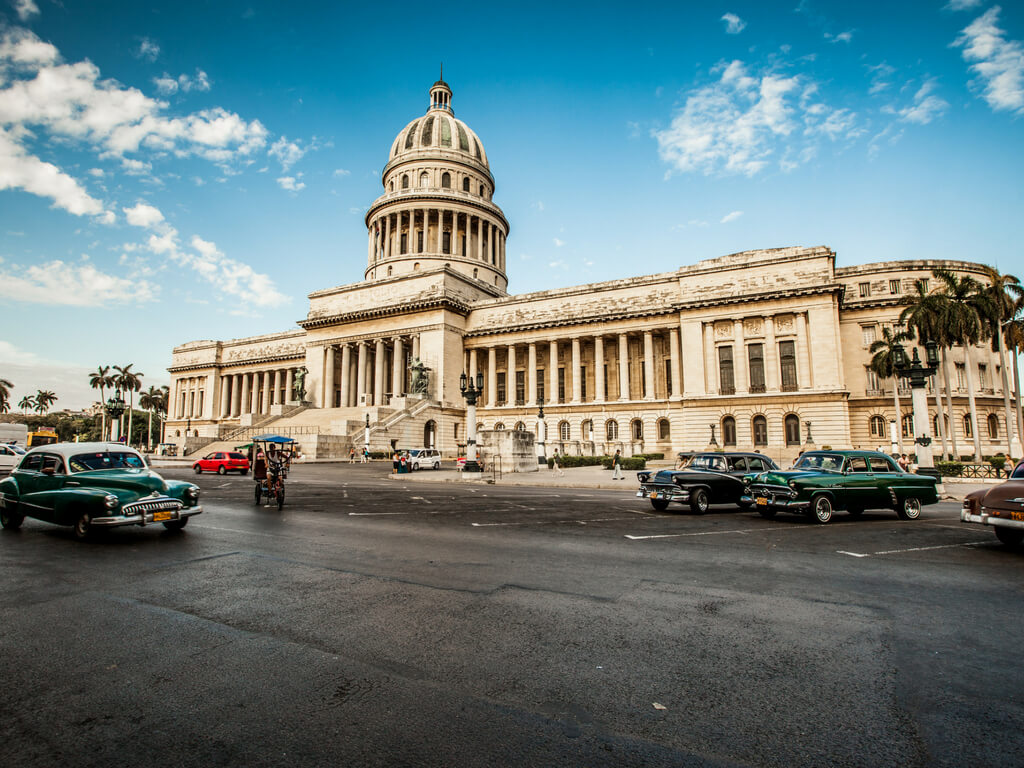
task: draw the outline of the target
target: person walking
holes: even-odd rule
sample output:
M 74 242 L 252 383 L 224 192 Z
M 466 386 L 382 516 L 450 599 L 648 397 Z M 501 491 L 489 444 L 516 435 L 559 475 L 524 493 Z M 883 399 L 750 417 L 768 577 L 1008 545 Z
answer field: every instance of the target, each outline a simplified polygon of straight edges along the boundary
M 617 449 L 612 461 L 613 467 L 613 480 L 619 480 L 624 479 L 622 472 L 621 451 Z
M 361 463 L 368 463 L 369 459 L 369 452 L 368 448 L 364 448 L 361 455 Z
M 349 462 L 350 464 L 355 463 L 355 450 L 354 446 L 350 447 Z
M 565 474 L 560 465 L 560 459 L 557 448 L 555 450 L 552 459 L 552 465 L 551 474 L 553 475 L 557 473 L 559 476 L 563 476 Z

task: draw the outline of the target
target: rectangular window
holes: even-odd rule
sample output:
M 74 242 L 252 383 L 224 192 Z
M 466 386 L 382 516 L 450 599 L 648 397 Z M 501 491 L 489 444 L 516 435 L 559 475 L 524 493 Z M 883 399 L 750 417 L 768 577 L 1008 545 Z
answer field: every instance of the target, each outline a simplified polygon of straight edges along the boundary
M 791 341 L 784 341 L 779 343 L 779 349 L 782 391 L 796 391 L 798 388 L 796 359 L 795 348 L 795 342 Z
M 665 366 L 665 378 L 666 386 L 665 393 L 666 397 L 670 396 L 672 392 L 672 381 L 671 358 L 664 360 Z
M 929 289 L 929 280 L 926 278 L 924 278 L 919 281 L 922 285 L 922 288 L 925 293 L 927 293 Z
M 642 396 L 646 395 L 647 390 L 646 375 L 646 366 L 641 364 L 640 369 L 640 391 L 642 394 Z
M 859 284 L 859 294 L 862 298 L 871 296 L 871 286 L 870 282 L 863 282 Z
M 516 397 L 516 405 L 525 405 L 525 371 L 516 371 L 515 377 Z
M 558 367 L 558 402 L 563 403 L 565 402 L 565 367 Z
M 537 399 L 538 403 L 542 403 L 546 402 L 545 397 L 545 369 L 537 369 L 536 373 L 537 381 Z
M 407 233 L 402 233 L 400 237 L 400 253 L 403 254 L 407 253 L 408 247 L 408 237 Z
M 962 390 L 966 390 L 967 386 L 966 379 L 966 372 L 965 365 L 961 363 L 955 363 L 955 369 L 958 389 Z
M 881 384 L 877 373 L 870 368 L 866 368 L 866 377 L 867 381 L 866 388 L 869 393 L 881 392 Z
M 766 388 L 764 361 L 764 348 L 763 344 L 752 344 L 747 346 L 748 352 L 748 365 L 750 385 L 750 391 L 753 393 L 760 393 L 765 392 Z
M 608 390 L 608 367 L 605 362 L 601 373 L 604 386 L 605 397 L 608 398 L 609 395 Z
M 889 290 L 891 294 L 897 295 L 901 293 L 901 284 L 899 280 L 889 280 Z
M 979 387 L 982 389 L 987 389 L 989 385 L 988 384 L 988 376 L 987 365 L 983 364 L 979 364 L 978 368 L 979 370 Z
M 581 365 L 579 369 L 580 385 L 580 396 L 582 401 L 586 401 L 587 397 L 586 383 L 587 383 L 586 367 Z
M 422 253 L 424 249 L 424 231 L 417 231 L 417 252 Z
M 498 405 L 506 404 L 506 376 L 505 372 L 497 372 L 497 378 L 496 401 Z
M 719 346 L 718 351 L 720 378 L 720 394 L 735 394 L 735 387 L 733 363 L 733 350 L 732 346 Z
M 877 339 L 876 325 L 865 325 L 861 326 L 862 330 L 862 342 L 864 347 L 870 347 Z
M 451 234 L 448 230 L 442 233 L 442 252 L 447 254 L 451 252 Z

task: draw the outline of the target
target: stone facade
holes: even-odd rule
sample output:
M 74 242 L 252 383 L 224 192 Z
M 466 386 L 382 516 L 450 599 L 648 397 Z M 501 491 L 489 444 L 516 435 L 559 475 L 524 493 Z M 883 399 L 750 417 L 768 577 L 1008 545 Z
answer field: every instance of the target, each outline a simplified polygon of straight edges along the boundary
M 296 330 L 245 339 L 190 342 L 173 349 L 172 404 L 164 439 L 194 448 L 218 440 L 236 441 L 261 428 L 295 436 L 311 456 L 334 456 L 365 444 L 367 416 L 372 450 L 433 445 L 449 456 L 461 452 L 466 437 L 465 404 L 459 389 L 459 375 L 484 373 L 484 395 L 477 408 L 478 430 L 536 430 L 539 406 L 545 409 L 549 444 L 566 454 L 664 452 L 703 449 L 710 444 L 758 450 L 784 462 L 810 444 L 889 449 L 889 422 L 905 423 L 907 452 L 912 446 L 909 390 L 903 393 L 898 419 L 890 381 L 876 381 L 868 371 L 870 343 L 898 319 L 901 299 L 937 267 L 982 277 L 981 265 L 966 262 L 913 260 L 838 268 L 828 247 L 793 247 L 748 251 L 707 260 L 671 272 L 520 295 L 506 294 L 505 241 L 510 227 L 493 200 L 494 183 L 481 142 L 451 111 L 451 89 L 441 81 L 431 88 L 431 107 L 396 136 L 381 179 L 385 192 L 367 211 L 367 268 L 363 282 L 317 291 L 309 296 L 309 312 Z M 986 454 L 1006 449 L 999 357 L 986 346 L 973 350 L 982 443 Z M 961 454 L 971 453 L 963 349 L 950 352 L 955 415 L 950 426 Z M 426 389 L 413 393 L 413 364 L 426 366 Z

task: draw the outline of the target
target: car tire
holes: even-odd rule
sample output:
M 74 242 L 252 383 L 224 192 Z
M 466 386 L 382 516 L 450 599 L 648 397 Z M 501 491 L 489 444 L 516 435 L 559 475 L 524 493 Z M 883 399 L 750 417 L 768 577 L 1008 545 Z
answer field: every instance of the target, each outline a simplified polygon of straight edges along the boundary
M 736 501 L 737 505 L 740 509 L 745 510 L 749 510 L 752 506 L 750 502 L 740 501 Z
M 434 463 L 433 468 L 435 470 L 439 470 L 440 468 L 440 463 L 439 461 Z
M 993 526 L 995 534 L 998 540 L 1005 545 L 1014 548 L 1020 546 L 1024 539 L 1024 529 L 1009 528 L 1005 526 Z
M 178 520 L 167 521 L 162 523 L 165 528 L 170 531 L 180 531 L 187 525 L 189 518 L 185 517 Z
M 10 511 L 5 507 L 0 512 L 0 525 L 3 529 L 12 530 L 16 530 L 21 527 L 24 520 L 24 515 L 19 514 L 15 511 Z
M 75 538 L 80 541 L 89 538 L 93 530 L 91 514 L 86 513 L 82 513 L 76 521 L 73 527 L 73 533 Z
M 777 515 L 777 510 L 770 508 L 759 508 L 759 513 L 763 518 L 768 519 L 772 519 Z
M 904 499 L 897 512 L 899 518 L 905 520 L 914 520 L 919 518 L 921 514 L 921 503 L 916 497 L 908 497 Z
M 220 465 L 218 468 L 217 473 L 220 475 L 224 475 L 228 472 L 227 471 L 226 467 L 224 465 Z
M 698 488 L 690 494 L 690 509 L 695 514 L 701 515 L 707 512 L 709 507 L 709 498 L 706 490 Z
M 262 494 L 260 485 L 257 483 L 255 486 L 255 505 L 259 505 L 261 501 Z
M 831 501 L 826 495 L 819 495 L 811 501 L 810 516 L 813 521 L 820 524 L 826 524 L 830 522 L 833 516 L 833 506 Z
M 277 491 L 277 505 L 279 511 L 283 509 L 285 497 L 285 492 L 284 487 L 280 487 Z
M 202 468 L 197 464 L 193 466 L 194 473 L 198 475 L 202 473 Z
M 661 512 L 666 510 L 669 505 L 669 501 L 666 499 L 650 499 L 650 502 L 654 510 Z
M 244 469 L 240 471 L 240 473 L 242 476 L 246 476 L 248 474 L 248 470 Z

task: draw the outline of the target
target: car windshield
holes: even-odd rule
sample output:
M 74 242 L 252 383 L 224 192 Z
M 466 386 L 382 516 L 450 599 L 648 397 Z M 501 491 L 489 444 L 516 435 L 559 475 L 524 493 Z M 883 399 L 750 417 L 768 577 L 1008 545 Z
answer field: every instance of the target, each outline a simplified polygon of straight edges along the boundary
M 242 453 L 232 452 L 227 455 L 232 459 L 241 460 L 246 458 Z
M 1017 465 L 1012 474 L 1011 477 L 1015 479 L 1020 479 L 1024 478 L 1024 461 L 1023 461 Z
M 122 468 L 140 469 L 145 468 L 145 464 L 140 456 L 134 453 L 116 452 L 102 452 L 78 454 L 70 458 L 69 465 L 72 473 L 96 470 Z
M 841 455 L 829 454 L 806 454 L 800 458 L 798 462 L 794 465 L 794 469 L 803 470 L 815 470 L 840 471 L 843 463 L 843 458 Z

